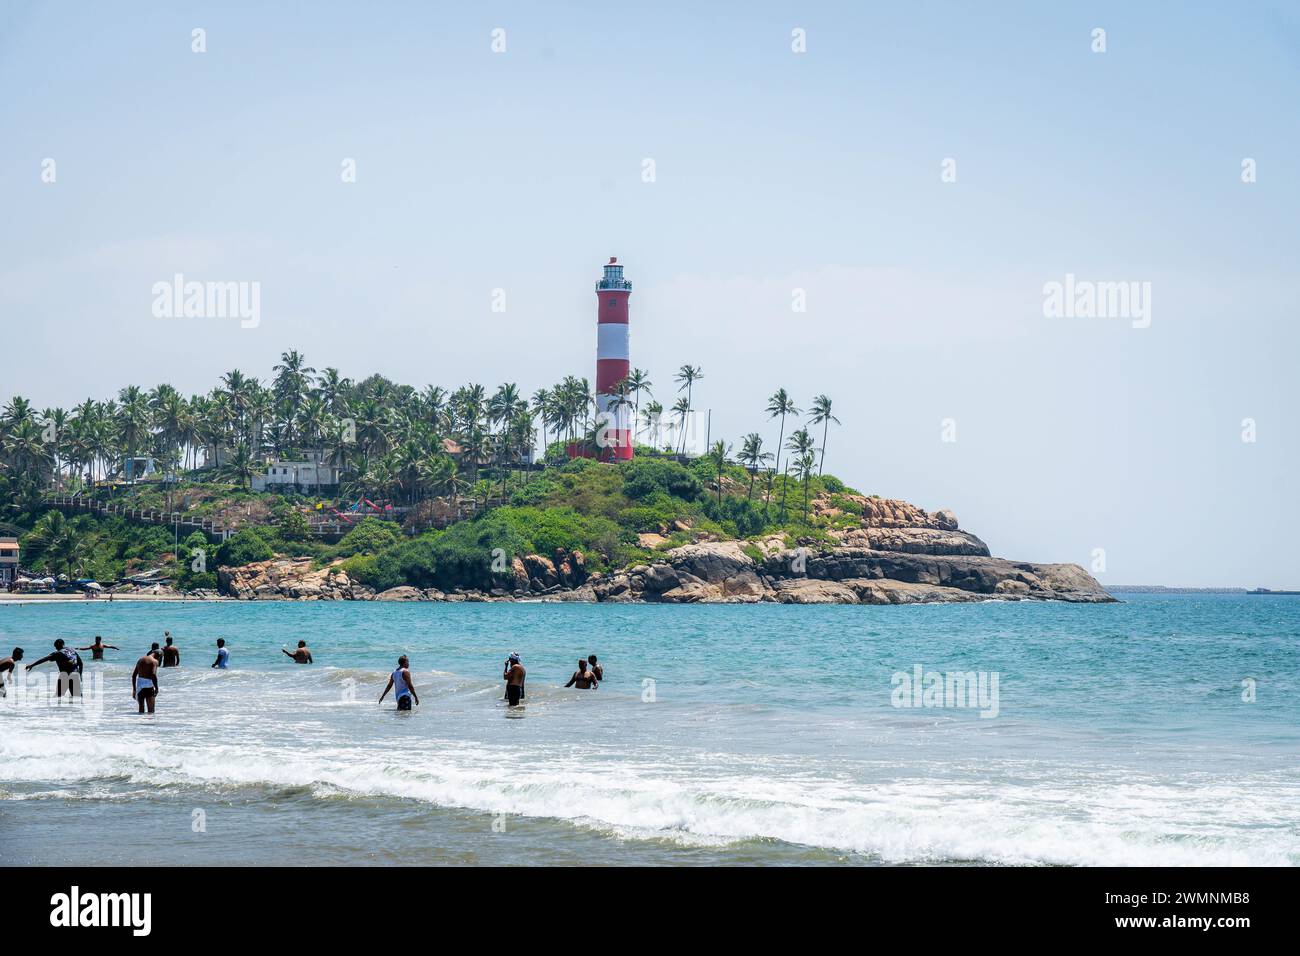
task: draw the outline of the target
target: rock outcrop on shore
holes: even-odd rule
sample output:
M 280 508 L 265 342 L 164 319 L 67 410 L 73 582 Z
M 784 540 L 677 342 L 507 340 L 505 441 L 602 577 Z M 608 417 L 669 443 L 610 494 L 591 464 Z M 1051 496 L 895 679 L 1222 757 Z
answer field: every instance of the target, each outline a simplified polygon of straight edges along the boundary
M 778 535 L 758 542 L 703 541 L 664 551 L 662 559 L 613 572 L 589 574 L 583 553 L 559 549 L 551 556 L 532 554 L 514 557 L 509 573 L 499 577 L 504 586 L 489 590 L 398 587 L 379 593 L 350 578 L 338 564 L 317 569 L 310 558 L 277 558 L 237 568 L 219 569 L 221 593 L 248 600 L 485 601 L 525 599 L 604 602 L 700 603 L 897 604 L 999 600 L 1054 600 L 1099 604 L 1115 600 L 1080 565 L 1036 564 L 993 557 L 984 541 L 960 529 L 955 515 L 947 509 L 931 513 L 899 500 L 841 496 L 861 511 L 860 525 L 830 532 L 831 541 L 788 542 Z M 834 511 L 821 502 L 816 503 L 820 513 Z

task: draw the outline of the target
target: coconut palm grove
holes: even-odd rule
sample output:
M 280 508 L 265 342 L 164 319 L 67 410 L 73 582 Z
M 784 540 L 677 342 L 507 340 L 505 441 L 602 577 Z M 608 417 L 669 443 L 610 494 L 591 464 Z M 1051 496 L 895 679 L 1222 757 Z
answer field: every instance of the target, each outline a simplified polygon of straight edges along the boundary
M 313 369 L 302 352 L 285 351 L 266 381 L 233 369 L 207 394 L 186 396 L 170 385 L 125 385 L 114 398 L 87 398 L 76 407 L 38 410 L 20 395 L 9 400 L 0 415 L 0 534 L 19 538 L 22 575 L 55 579 L 58 588 L 123 587 L 142 579 L 187 591 L 216 589 L 218 571 L 285 554 L 343 566 L 352 578 L 380 590 L 401 585 L 492 588 L 502 570 L 494 555 L 581 551 L 592 570 L 624 568 L 688 542 L 730 539 L 824 540 L 830 529 L 855 524 L 862 509 L 853 491 L 822 469 L 832 425 L 838 425 L 829 396 L 815 395 L 805 408 L 781 387 L 754 413 L 754 430 L 731 441 L 708 433 L 697 412 L 707 381 L 702 368 L 686 364 L 659 385 L 645 369 L 633 368 L 613 389 L 633 426 L 634 456 L 626 461 L 604 461 L 601 418 L 588 380 L 570 376 L 527 397 L 515 384 L 412 387 L 375 374 L 354 381 L 335 368 Z

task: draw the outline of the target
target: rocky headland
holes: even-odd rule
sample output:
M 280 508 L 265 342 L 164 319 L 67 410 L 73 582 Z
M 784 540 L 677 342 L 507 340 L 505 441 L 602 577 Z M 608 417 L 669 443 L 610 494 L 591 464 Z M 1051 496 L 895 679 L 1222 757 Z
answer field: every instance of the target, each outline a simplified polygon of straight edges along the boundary
M 263 600 L 485 601 L 530 599 L 557 601 L 691 603 L 893 604 L 1003 600 L 1053 600 L 1098 604 L 1115 601 L 1085 569 L 1075 564 L 1038 564 L 993 557 L 984 541 L 962 529 L 950 510 L 928 512 L 901 500 L 849 496 L 862 515 L 858 526 L 831 530 L 824 539 L 701 540 L 662 551 L 662 558 L 616 571 L 589 572 L 582 551 L 519 555 L 491 590 L 397 587 L 379 592 L 351 579 L 338 563 L 319 568 L 310 558 L 275 558 L 217 572 L 221 593 L 238 599 Z M 814 507 L 829 513 L 828 502 L 817 500 Z

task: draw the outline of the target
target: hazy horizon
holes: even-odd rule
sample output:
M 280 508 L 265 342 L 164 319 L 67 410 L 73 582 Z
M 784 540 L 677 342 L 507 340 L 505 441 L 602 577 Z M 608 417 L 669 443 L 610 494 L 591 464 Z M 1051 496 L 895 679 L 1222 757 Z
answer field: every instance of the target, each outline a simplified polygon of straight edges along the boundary
M 694 402 L 728 443 L 756 430 L 772 445 L 778 426 L 763 413 L 769 394 L 784 386 L 803 410 L 823 391 L 836 401 L 825 468 L 864 492 L 951 510 L 1000 557 L 1092 565 L 1104 548 L 1103 584 L 1300 588 L 1287 530 L 1300 446 L 1296 264 L 1300 259 L 1300 12 L 1283 4 L 1050 7 L 1005 2 L 980 11 L 949 3 L 865 10 L 851 4 L 746 4 L 744 18 L 693 5 L 494 4 L 480 11 L 396 3 L 265 10 L 251 4 L 14 4 L 0 7 L 0 81 L 15 94 L 0 104 L 0 309 L 8 342 L 0 405 L 21 394 L 39 409 L 113 397 L 128 383 L 206 393 L 233 367 L 266 381 L 281 352 L 298 348 L 311 366 L 414 385 L 517 382 L 524 395 L 570 374 L 595 380 L 595 279 L 613 254 L 631 281 L 631 363 L 650 372 L 656 398 L 671 406 L 680 364 L 703 367 Z M 153 287 L 179 273 L 192 280 L 259 283 L 260 320 L 155 318 Z M 1048 317 L 1045 285 L 1137 282 L 1146 314 L 1106 318 Z

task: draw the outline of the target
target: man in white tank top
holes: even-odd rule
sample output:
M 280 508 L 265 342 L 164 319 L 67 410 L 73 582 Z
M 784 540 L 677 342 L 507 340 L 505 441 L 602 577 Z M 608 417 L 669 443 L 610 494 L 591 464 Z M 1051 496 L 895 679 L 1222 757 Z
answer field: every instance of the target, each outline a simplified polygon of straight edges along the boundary
M 412 707 L 412 700 L 416 705 L 420 704 L 415 690 L 409 669 L 409 659 L 404 655 L 397 659 L 397 667 L 390 675 L 388 683 L 379 700 L 380 704 L 391 690 L 395 690 L 395 696 L 398 711 L 409 711 Z

